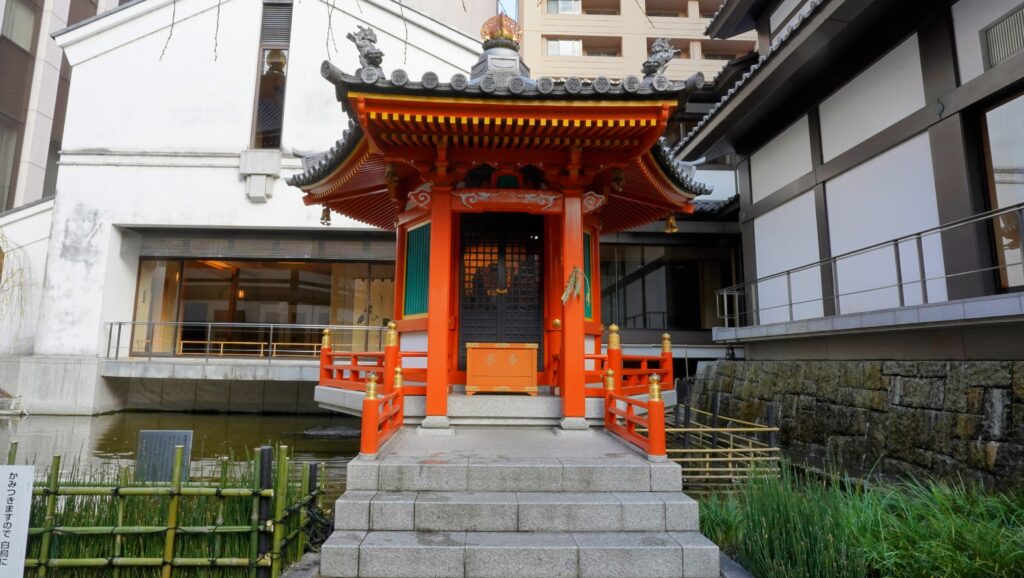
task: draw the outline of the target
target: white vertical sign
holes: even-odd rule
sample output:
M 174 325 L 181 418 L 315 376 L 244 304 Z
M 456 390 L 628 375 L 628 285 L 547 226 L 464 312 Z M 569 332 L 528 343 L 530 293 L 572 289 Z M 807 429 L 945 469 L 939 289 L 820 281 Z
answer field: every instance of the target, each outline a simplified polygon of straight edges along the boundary
M 0 578 L 21 578 L 23 574 L 28 533 L 34 474 L 34 466 L 5 466 L 0 466 Z

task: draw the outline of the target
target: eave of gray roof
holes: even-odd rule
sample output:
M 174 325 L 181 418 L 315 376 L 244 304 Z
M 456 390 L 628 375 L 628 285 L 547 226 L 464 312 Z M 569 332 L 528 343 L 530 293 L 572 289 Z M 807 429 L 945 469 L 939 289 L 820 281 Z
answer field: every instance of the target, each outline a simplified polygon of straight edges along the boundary
M 343 133 L 342 138 L 336 141 L 335 145 L 326 151 L 303 159 L 303 172 L 291 176 L 286 179 L 286 183 L 291 186 L 300 187 L 307 186 L 318 182 L 326 177 L 338 167 L 344 159 L 348 157 L 363 136 L 362 129 L 350 119 L 348 127 Z M 310 163 L 306 163 L 306 158 L 315 159 Z
M 693 129 L 671 149 L 671 157 L 677 157 L 682 150 L 695 139 L 708 124 L 753 77 L 769 63 L 780 51 L 787 42 L 796 35 L 800 28 L 818 9 L 826 4 L 829 0 L 809 0 L 798 13 L 773 40 L 766 53 L 762 54 L 759 58 L 736 82 L 722 97 Z
M 51 34 L 52 39 L 59 36 L 88 25 L 92 23 L 132 7 L 147 0 L 130 0 L 130 1 L 119 5 L 111 9 L 99 13 L 91 17 L 87 18 L 72 25 L 59 30 Z

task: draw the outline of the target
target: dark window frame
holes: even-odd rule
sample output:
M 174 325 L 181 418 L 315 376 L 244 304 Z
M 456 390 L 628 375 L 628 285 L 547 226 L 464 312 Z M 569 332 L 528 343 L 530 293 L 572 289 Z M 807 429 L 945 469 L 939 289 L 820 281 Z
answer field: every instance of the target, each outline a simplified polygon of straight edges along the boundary
M 260 5 L 261 15 L 260 21 L 259 42 L 256 61 L 256 72 L 253 99 L 251 127 L 249 145 L 253 149 L 260 149 L 271 150 L 280 149 L 280 144 L 276 147 L 257 146 L 260 95 L 262 83 L 264 58 L 263 54 L 265 50 L 276 49 L 284 50 L 286 57 L 284 91 L 281 104 L 282 111 L 281 128 L 281 136 L 283 136 L 284 114 L 287 98 L 287 76 L 290 63 L 287 59 L 291 57 L 290 48 L 290 29 L 288 43 L 284 45 L 280 43 L 265 43 L 262 37 L 262 29 L 266 6 L 271 5 L 292 7 L 294 0 L 263 0 Z M 290 22 L 294 14 L 290 15 Z

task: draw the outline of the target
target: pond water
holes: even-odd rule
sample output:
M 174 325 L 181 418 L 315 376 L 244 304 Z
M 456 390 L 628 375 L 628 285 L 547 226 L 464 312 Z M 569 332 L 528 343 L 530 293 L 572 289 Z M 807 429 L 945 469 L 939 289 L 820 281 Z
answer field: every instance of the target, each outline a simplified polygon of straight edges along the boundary
M 359 452 L 359 418 L 336 415 L 270 415 L 125 412 L 98 416 L 50 416 L 0 417 L 0 451 L 5 456 L 11 441 L 18 440 L 17 464 L 36 464 L 38 477 L 47 468 L 56 454 L 62 457 L 62 469 L 113 471 L 135 461 L 138 431 L 146 429 L 189 430 L 194 431 L 192 451 L 193 473 L 211 467 L 221 455 L 240 462 L 251 458 L 254 449 L 261 445 L 286 445 L 292 448 L 293 463 L 324 463 L 327 471 L 328 498 L 343 492 L 346 464 Z

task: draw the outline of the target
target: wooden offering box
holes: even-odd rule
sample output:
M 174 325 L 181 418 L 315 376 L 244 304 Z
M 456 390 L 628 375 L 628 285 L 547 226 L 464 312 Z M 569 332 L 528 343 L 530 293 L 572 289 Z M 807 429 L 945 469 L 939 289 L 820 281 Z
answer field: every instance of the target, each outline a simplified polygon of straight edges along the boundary
M 470 395 L 480 392 L 506 392 L 537 394 L 537 343 L 467 343 L 467 370 L 466 393 Z

